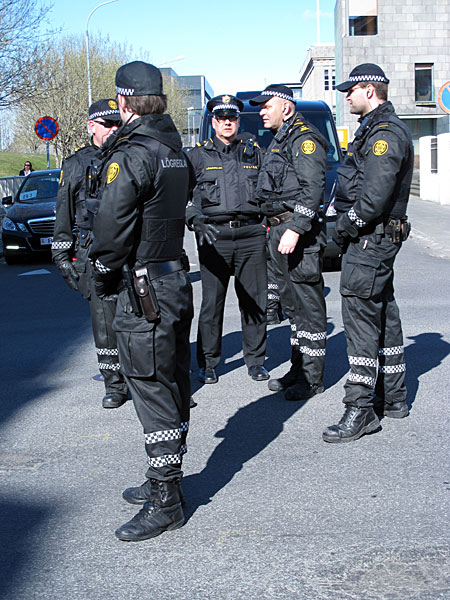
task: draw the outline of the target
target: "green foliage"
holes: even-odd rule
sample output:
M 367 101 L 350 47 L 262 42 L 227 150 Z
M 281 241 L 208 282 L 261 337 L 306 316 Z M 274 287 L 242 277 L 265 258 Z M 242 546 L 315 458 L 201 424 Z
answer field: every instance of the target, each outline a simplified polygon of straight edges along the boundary
M 9 152 L 0 152 L 0 177 L 19 175 L 20 170 L 22 170 L 25 162 L 29 160 L 32 164 L 34 170 L 41 170 L 47 168 L 47 158 L 46 154 L 36 154 Z M 50 167 L 54 169 L 56 165 L 54 156 L 50 156 Z

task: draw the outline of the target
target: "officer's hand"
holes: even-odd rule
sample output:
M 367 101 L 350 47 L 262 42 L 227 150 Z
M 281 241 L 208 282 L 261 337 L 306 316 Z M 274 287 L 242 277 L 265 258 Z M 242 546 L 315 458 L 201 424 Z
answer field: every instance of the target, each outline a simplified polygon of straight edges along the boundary
M 348 238 L 358 238 L 358 229 L 354 222 L 349 219 L 348 213 L 344 213 L 339 215 L 336 221 L 335 229 L 337 233 L 341 235 L 341 237 Z
M 344 237 L 344 236 L 335 229 L 333 232 L 332 237 L 333 241 L 335 242 L 337 246 L 343 250 L 346 246 L 349 238 Z
M 204 245 L 202 244 L 206 241 L 209 245 L 213 245 L 216 241 L 220 232 L 218 228 L 214 224 L 206 222 L 207 221 L 207 217 L 203 215 L 194 217 L 192 224 L 194 230 L 198 236 L 199 245 Z
M 110 301 L 115 302 L 118 298 L 118 294 L 114 293 L 116 291 L 111 289 L 111 285 L 110 282 L 96 279 L 94 283 L 95 293 L 101 300 L 106 301 Z
M 300 237 L 298 233 L 288 228 L 282 235 L 279 243 L 278 250 L 281 254 L 289 254 L 294 251 L 298 241 L 299 237 Z
M 74 291 L 78 291 L 79 287 L 77 282 L 79 278 L 79 276 L 74 267 L 70 259 L 60 259 L 56 264 L 64 279 L 69 287 Z

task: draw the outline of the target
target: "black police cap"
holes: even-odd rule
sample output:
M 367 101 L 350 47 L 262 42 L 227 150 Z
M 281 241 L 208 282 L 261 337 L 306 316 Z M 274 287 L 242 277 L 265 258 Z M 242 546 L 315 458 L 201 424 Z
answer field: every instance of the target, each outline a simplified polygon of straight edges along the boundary
M 223 95 L 217 96 L 208 101 L 207 105 L 207 109 L 212 112 L 214 116 L 234 116 L 238 117 L 243 108 L 243 102 L 234 96 L 225 94 L 227 95 Z
M 279 97 L 283 99 L 288 100 L 295 102 L 292 90 L 288 87 L 283 85 L 271 84 L 264 89 L 261 94 L 249 100 L 249 103 L 253 106 L 255 106 L 266 103 L 271 97 Z
M 134 61 L 120 67 L 116 72 L 115 83 L 117 93 L 126 96 L 163 95 L 163 85 L 161 72 L 158 68 L 151 64 L 140 61 Z
M 363 82 L 382 82 L 388 84 L 389 82 L 384 72 L 378 65 L 370 63 L 365 63 L 355 67 L 350 73 L 348 80 L 340 84 L 335 86 L 338 91 L 346 92 L 358 83 Z
M 110 99 L 101 99 L 91 104 L 88 112 L 89 116 L 89 120 L 93 120 L 98 118 L 102 118 L 111 121 L 120 121 L 121 119 L 116 100 Z

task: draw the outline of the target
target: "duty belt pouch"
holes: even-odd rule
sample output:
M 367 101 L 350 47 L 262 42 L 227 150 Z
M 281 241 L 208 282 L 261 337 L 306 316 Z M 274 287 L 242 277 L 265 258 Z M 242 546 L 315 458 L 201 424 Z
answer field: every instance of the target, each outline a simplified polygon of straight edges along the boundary
M 150 322 L 156 321 L 159 317 L 160 311 L 155 292 L 148 275 L 147 269 L 145 267 L 134 270 L 134 285 L 137 296 L 138 295 L 141 305 L 142 311 L 147 321 Z

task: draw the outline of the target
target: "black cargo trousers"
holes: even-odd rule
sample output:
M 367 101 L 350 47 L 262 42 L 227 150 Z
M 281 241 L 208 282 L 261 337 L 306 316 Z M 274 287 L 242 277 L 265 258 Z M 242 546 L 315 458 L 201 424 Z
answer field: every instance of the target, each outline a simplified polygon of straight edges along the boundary
M 132 312 L 127 289 L 119 293 L 114 324 L 117 338 L 121 368 L 131 393 L 137 415 L 143 427 L 148 464 L 147 479 L 170 480 L 181 476 L 182 455 L 187 451 L 186 438 L 189 426 L 190 398 L 190 330 L 193 312 L 192 287 L 186 270 L 182 269 L 151 280 L 160 309 L 160 316 L 155 322 L 148 322 L 144 316 L 138 317 Z
M 374 393 L 389 404 L 406 400 L 405 373 L 406 367 L 404 359 L 403 337 L 399 311 L 394 295 L 394 261 L 402 243 L 392 243 L 387 236 L 378 239 L 375 233 L 360 236 L 357 241 L 351 242 L 342 259 L 340 290 L 342 298 L 342 311 L 350 371 L 346 384 L 344 403 L 355 407 L 364 408 L 372 406 Z
M 95 290 L 92 265 L 88 256 L 89 246 L 85 247 L 79 246 L 76 251 L 76 260 L 73 264 L 79 276 L 78 285 L 82 296 L 89 301 L 92 327 L 98 362 L 98 368 L 104 379 L 105 390 L 107 394 L 113 393 L 126 396 L 128 392 L 124 378 L 120 370 L 116 336 L 113 326 L 116 308 L 116 302 L 103 300 L 98 297 Z
M 202 286 L 202 300 L 198 324 L 197 353 L 197 361 L 200 368 L 210 367 L 215 368 L 220 361 L 225 303 L 228 285 L 232 275 L 235 279 L 235 288 L 241 316 L 242 339 L 244 360 L 247 367 L 264 365 L 266 350 L 267 273 L 266 246 L 266 228 L 261 223 L 232 228 L 227 224 L 214 224 L 220 232 L 214 245 L 204 244 L 198 245 L 198 249 Z
M 320 231 L 322 226 L 315 223 L 312 230 L 301 236 L 293 253 L 284 255 L 279 252 L 278 248 L 282 235 L 289 227 L 289 221 L 278 225 L 271 225 L 269 235 L 269 246 L 273 270 L 278 283 L 281 304 L 289 318 L 291 329 L 292 362 L 299 366 L 299 381 L 303 380 L 312 385 L 322 385 L 325 360 L 326 338 L 326 306 L 324 296 L 324 283 L 322 275 L 323 255 L 323 246 L 318 240 L 323 236 Z

